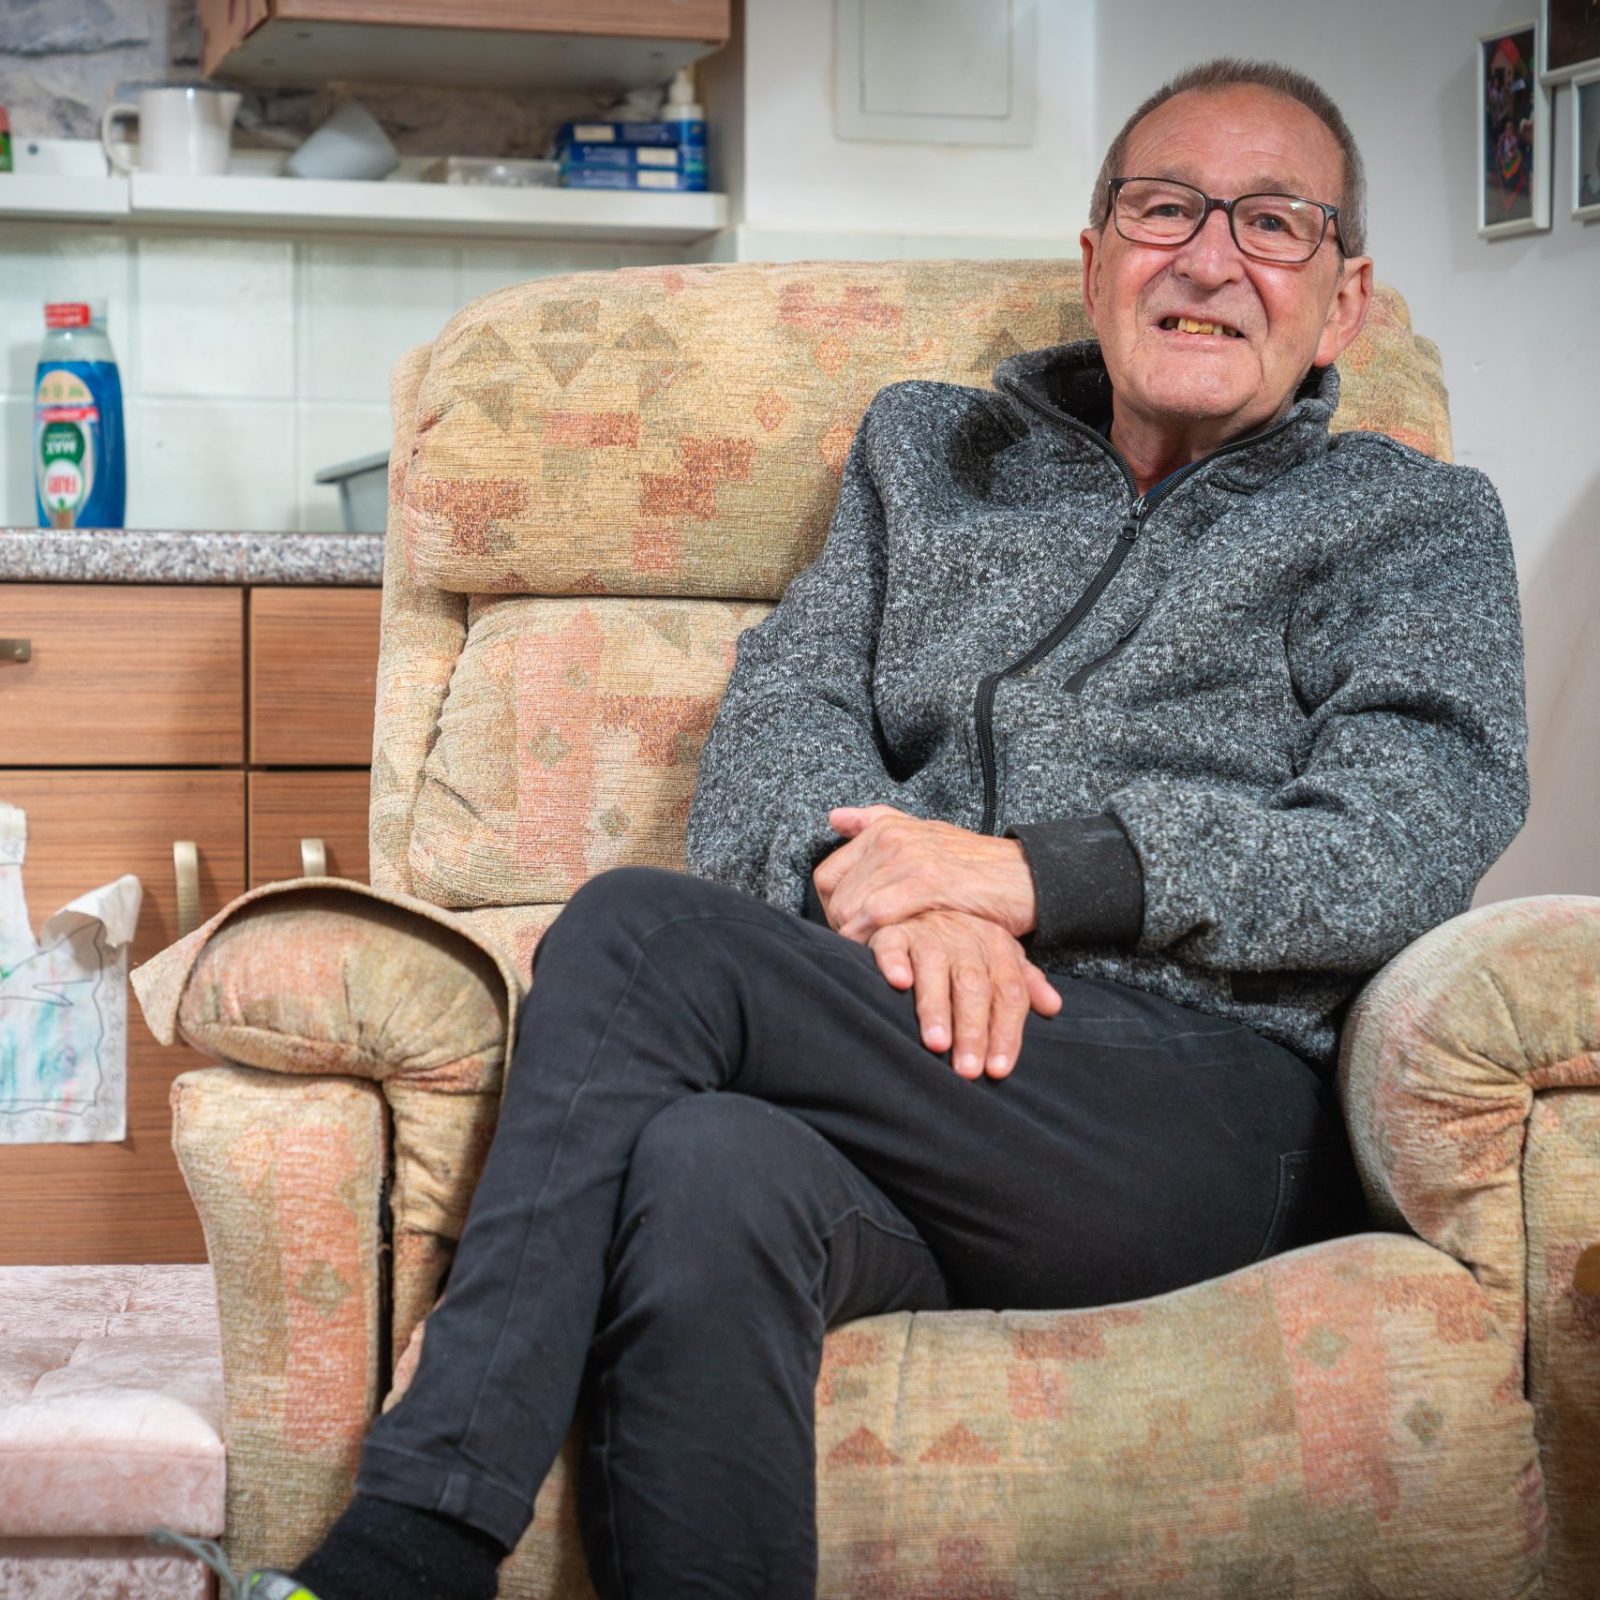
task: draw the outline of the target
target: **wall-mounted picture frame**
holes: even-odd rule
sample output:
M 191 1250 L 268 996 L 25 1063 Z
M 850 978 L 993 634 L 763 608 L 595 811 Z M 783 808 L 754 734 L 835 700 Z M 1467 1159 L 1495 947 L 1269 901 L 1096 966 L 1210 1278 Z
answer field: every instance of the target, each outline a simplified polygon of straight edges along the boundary
M 1547 87 L 1593 72 L 1600 72 L 1600 0 L 1542 0 L 1540 78 Z
M 1587 223 L 1600 222 L 1600 65 L 1595 70 L 1572 78 L 1573 170 L 1573 218 Z
M 1550 92 L 1538 76 L 1538 26 L 1532 21 L 1478 35 L 1477 61 L 1478 155 L 1478 234 L 1487 239 L 1546 230 L 1550 227 L 1551 163 Z

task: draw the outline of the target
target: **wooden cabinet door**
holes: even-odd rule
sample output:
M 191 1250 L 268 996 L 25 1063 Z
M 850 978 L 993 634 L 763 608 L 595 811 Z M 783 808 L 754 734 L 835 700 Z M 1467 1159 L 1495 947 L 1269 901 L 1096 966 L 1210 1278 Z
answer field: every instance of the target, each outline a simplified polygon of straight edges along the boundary
M 319 840 L 324 849 L 326 874 L 368 882 L 369 773 L 365 771 L 250 772 L 249 776 L 249 870 L 251 887 L 304 875 L 302 840 Z
M 222 765 L 242 762 L 243 648 L 243 591 L 233 587 L 4 583 L 0 585 L 0 638 L 28 640 L 31 656 L 23 662 L 0 655 L 0 759 L 9 765 L 114 766 Z
M 368 588 L 290 588 L 253 588 L 250 592 L 249 703 L 251 764 L 272 766 L 365 766 L 371 761 L 376 693 L 381 590 Z
M 139 876 L 144 893 L 129 966 L 138 966 L 179 937 L 172 842 L 189 838 L 199 847 L 199 918 L 209 917 L 245 888 L 243 772 L 99 772 L 0 770 L 0 796 L 28 812 L 28 843 L 23 878 L 34 934 L 63 903 L 126 872 Z M 205 1260 L 203 1235 L 171 1149 L 168 1085 L 177 1073 L 203 1064 L 204 1058 L 183 1046 L 163 1047 L 151 1037 L 130 984 L 126 1137 L 119 1143 L 0 1146 L 0 1264 L 148 1263 Z

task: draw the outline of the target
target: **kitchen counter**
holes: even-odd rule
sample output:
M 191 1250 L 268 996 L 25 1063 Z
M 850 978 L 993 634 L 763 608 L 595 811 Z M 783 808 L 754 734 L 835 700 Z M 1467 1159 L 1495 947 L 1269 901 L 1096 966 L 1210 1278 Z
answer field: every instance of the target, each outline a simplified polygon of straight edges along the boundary
M 372 586 L 381 584 L 384 536 L 376 533 L 323 532 L 319 533 L 120 529 L 46 529 L 0 527 L 0 581 Z

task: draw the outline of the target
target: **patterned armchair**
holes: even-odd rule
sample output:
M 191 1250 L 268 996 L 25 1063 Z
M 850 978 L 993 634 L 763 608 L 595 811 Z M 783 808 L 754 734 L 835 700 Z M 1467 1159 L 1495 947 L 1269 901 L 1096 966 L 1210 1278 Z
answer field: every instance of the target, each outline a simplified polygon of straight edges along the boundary
M 349 1493 L 359 1439 L 383 1397 L 403 1389 L 487 1145 L 533 946 L 569 895 L 593 872 L 628 862 L 680 867 L 697 761 L 737 640 L 819 550 L 853 427 L 878 386 L 911 375 L 982 384 L 1004 354 L 1086 335 L 1076 266 L 1056 261 L 655 268 L 539 280 L 478 299 L 394 369 L 391 493 L 371 814 L 372 887 L 310 878 L 255 890 L 133 974 L 152 1027 L 218 1060 L 174 1084 L 174 1137 L 217 1270 L 226 1377 L 229 1545 L 238 1560 L 290 1564 L 314 1542 Z M 1485 906 L 1430 932 L 1368 982 L 1344 1030 L 1338 1080 L 1375 1226 L 1152 1299 L 1070 1312 L 945 1312 L 871 1316 L 830 1331 L 816 1394 L 822 1593 L 832 1596 L 1474 1595 L 1600 1596 L 1600 900 L 1557 895 Z M 1341 425 L 1379 428 L 1436 454 L 1449 450 L 1437 356 L 1388 290 L 1345 359 Z M 590 1596 L 572 1499 L 575 1425 L 501 1584 L 507 1597 Z

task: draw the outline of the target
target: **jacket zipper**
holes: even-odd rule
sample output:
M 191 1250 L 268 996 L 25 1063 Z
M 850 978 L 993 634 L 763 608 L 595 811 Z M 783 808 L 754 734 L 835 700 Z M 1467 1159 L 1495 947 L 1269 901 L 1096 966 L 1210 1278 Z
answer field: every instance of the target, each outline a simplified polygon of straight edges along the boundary
M 1145 494 L 1138 494 L 1136 483 L 1120 455 L 1098 432 L 1020 388 L 1004 385 L 1004 391 L 1057 424 L 1064 424 L 1094 440 L 1110 456 L 1135 496 L 1113 548 L 1090 582 L 1060 621 L 1018 660 L 981 678 L 976 692 L 976 732 L 983 783 L 983 813 L 979 831 L 987 835 L 993 831 L 997 806 L 997 779 L 992 720 L 994 702 L 1000 680 L 1024 670 L 1051 652 L 1083 619 L 1116 574 L 1136 540 L 1147 516 L 1194 472 L 1223 455 L 1267 439 L 1290 425 L 1287 417 L 1271 429 L 1224 446 L 1172 473 L 1158 486 Z

